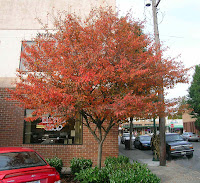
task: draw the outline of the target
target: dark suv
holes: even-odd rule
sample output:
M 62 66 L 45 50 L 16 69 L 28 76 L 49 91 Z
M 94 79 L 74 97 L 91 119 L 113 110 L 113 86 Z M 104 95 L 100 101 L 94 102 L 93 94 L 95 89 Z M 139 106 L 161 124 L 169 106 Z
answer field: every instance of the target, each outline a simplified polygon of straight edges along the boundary
M 184 140 L 179 134 L 175 133 L 166 133 L 166 151 L 167 159 L 171 159 L 172 156 L 182 156 L 186 155 L 188 158 L 192 158 L 193 156 L 193 151 L 194 151 L 192 143 L 185 141 Z

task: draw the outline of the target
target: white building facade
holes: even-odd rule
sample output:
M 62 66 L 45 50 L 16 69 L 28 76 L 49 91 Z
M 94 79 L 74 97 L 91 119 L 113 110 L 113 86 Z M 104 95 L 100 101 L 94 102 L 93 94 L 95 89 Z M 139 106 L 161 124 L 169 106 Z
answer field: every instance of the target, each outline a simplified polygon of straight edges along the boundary
M 35 37 L 37 33 L 42 32 L 42 26 L 37 19 L 40 19 L 43 24 L 47 24 L 52 28 L 53 19 L 53 15 L 56 16 L 57 12 L 61 12 L 65 11 L 68 13 L 75 13 L 82 17 L 87 16 L 92 8 L 96 7 L 100 7 L 111 6 L 115 11 L 116 5 L 116 0 L 61 0 L 0 0 L 0 77 L 10 77 L 15 77 L 16 73 L 16 69 L 19 68 L 20 55 L 21 49 L 21 42 L 24 40 L 30 40 Z M 2 78 L 0 84 L 4 83 Z

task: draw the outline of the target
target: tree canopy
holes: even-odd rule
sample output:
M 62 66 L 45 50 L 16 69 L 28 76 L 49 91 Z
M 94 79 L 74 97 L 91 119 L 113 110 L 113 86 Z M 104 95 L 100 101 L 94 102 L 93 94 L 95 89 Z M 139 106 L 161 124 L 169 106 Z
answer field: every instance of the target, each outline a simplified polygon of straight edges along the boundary
M 46 113 L 61 117 L 66 120 L 79 112 L 84 118 L 84 123 L 89 129 L 98 142 L 101 152 L 103 143 L 109 131 L 115 123 L 130 116 L 136 118 L 149 118 L 157 116 L 163 110 L 165 106 L 157 101 L 158 93 L 160 88 L 171 88 L 177 83 L 187 81 L 186 75 L 187 71 L 180 62 L 176 62 L 172 59 L 164 59 L 162 51 L 157 53 L 153 40 L 142 32 L 143 27 L 141 22 L 135 21 L 129 13 L 124 17 L 119 17 L 117 13 L 113 13 L 111 9 L 100 9 L 96 10 L 92 10 L 87 19 L 83 20 L 72 14 L 67 14 L 64 19 L 55 19 L 55 33 L 46 32 L 45 36 L 40 35 L 33 39 L 35 43 L 32 46 L 24 45 L 26 48 L 22 55 L 25 67 L 30 72 L 18 71 L 18 76 L 21 80 L 16 85 L 16 89 L 12 91 L 13 99 L 18 100 L 28 108 L 35 109 L 35 119 Z M 91 122 L 97 126 L 94 128 L 90 126 Z
M 193 76 L 193 80 L 189 89 L 189 97 L 188 102 L 190 106 L 190 108 L 192 108 L 193 109 L 191 113 L 193 116 L 194 117 L 196 118 L 195 125 L 198 130 L 200 130 L 200 65 L 196 65 L 195 70 L 195 72 Z

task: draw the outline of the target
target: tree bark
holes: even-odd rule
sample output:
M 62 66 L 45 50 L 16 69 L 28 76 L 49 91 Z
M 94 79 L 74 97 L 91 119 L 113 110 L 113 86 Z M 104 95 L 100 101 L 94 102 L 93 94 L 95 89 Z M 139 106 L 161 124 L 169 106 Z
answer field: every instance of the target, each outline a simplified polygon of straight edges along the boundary
M 102 153 L 103 142 L 102 141 L 98 143 L 98 153 L 97 166 L 100 170 L 101 169 L 101 165 Z
M 133 149 L 132 135 L 133 129 L 133 119 L 134 118 L 130 117 L 130 146 L 129 146 L 131 151 L 131 149 Z
M 160 141 L 160 166 L 165 166 L 166 164 L 166 150 L 165 133 L 165 118 L 163 114 L 162 114 L 160 115 L 159 116 L 159 123 Z M 152 7 L 153 17 L 154 31 L 155 41 L 157 48 L 156 53 L 157 55 L 160 50 L 160 43 L 158 27 L 157 18 L 157 7 L 160 2 L 159 0 L 156 4 L 156 0 L 152 0 Z M 164 93 L 163 86 L 160 88 L 160 92 L 158 94 L 159 100 L 164 106 Z M 161 81 L 163 84 L 163 77 L 161 77 Z M 161 61 L 161 56 L 160 58 L 160 63 Z M 165 110 L 161 111 L 164 112 L 164 111 Z
M 108 134 L 111 129 L 115 124 L 113 119 L 110 119 L 110 121 L 107 127 L 103 127 L 103 122 L 105 121 L 105 117 L 103 120 L 100 120 L 92 118 L 92 116 L 88 114 L 84 111 L 83 110 L 79 113 L 84 117 L 85 121 L 85 124 L 83 121 L 83 125 L 85 125 L 89 130 L 96 140 L 97 140 L 98 144 L 98 153 L 97 162 L 97 166 L 100 170 L 101 167 L 102 153 L 103 144 Z M 90 123 L 88 117 L 89 117 L 92 122 L 92 123 L 96 125 L 96 128 L 94 129 L 91 128 Z M 95 130 L 98 129 L 97 131 Z
M 165 133 L 165 118 L 162 116 L 159 120 L 160 137 L 160 166 L 166 166 L 166 148 Z

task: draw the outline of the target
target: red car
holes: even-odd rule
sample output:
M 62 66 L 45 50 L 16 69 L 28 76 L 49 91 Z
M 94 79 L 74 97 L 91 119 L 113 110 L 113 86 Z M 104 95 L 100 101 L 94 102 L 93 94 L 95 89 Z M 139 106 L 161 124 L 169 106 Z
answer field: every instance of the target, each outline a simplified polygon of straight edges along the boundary
M 61 183 L 61 181 L 59 173 L 57 172 L 55 168 L 51 167 L 40 155 L 33 150 L 28 148 L 14 147 L 0 147 L 0 183 Z

